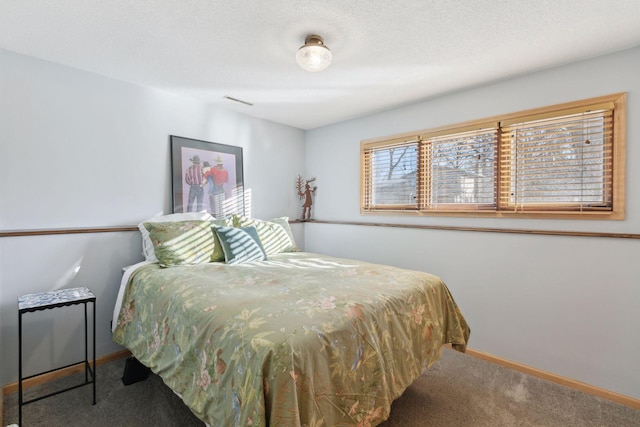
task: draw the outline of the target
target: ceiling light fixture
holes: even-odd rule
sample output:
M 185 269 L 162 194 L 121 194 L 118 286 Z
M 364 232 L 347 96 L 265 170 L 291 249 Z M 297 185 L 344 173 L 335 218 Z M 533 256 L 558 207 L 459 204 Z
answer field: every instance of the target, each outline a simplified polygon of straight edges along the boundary
M 305 44 L 299 48 L 296 55 L 296 59 L 301 68 L 310 72 L 316 72 L 324 70 L 330 65 L 332 58 L 332 53 L 324 44 L 322 37 L 315 35 L 308 35 L 305 40 Z

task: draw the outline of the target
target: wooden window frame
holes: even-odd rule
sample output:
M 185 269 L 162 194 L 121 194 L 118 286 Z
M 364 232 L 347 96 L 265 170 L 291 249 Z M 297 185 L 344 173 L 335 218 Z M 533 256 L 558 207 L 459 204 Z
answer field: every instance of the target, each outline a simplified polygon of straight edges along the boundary
M 528 110 L 415 132 L 410 132 L 392 136 L 361 141 L 361 214 L 448 216 L 568 219 L 621 220 L 625 218 L 626 108 L 626 92 L 608 95 Z M 569 205 L 542 205 L 538 208 L 531 206 L 524 210 L 514 210 L 512 206 L 506 206 L 500 197 L 509 180 L 505 175 L 505 163 L 501 151 L 501 141 L 504 124 L 514 123 L 532 118 L 547 117 L 559 117 L 569 113 L 609 104 L 613 109 L 612 136 L 612 185 L 606 190 L 611 192 L 611 207 L 604 209 L 577 210 Z M 424 142 L 430 137 L 460 133 L 494 126 L 496 129 L 495 163 L 494 168 L 495 206 L 458 204 L 429 206 L 429 154 Z M 418 155 L 418 166 L 416 181 L 417 208 L 390 206 L 372 206 L 367 204 L 367 200 L 371 200 L 371 184 L 366 154 L 373 147 L 382 147 L 416 139 L 420 140 Z

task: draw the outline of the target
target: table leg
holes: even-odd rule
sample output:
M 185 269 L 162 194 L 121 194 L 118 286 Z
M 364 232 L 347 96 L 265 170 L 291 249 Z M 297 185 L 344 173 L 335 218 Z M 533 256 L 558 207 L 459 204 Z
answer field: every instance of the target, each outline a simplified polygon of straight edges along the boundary
M 22 356 L 22 311 L 19 314 L 19 394 L 18 398 L 19 402 L 19 425 L 22 426 L 22 412 L 23 396 L 22 379 L 23 375 Z
M 88 368 L 89 370 L 88 363 L 88 340 L 87 333 L 88 335 L 87 328 L 88 330 L 87 319 L 87 302 L 85 302 L 84 305 L 84 314 L 85 326 L 84 330 L 85 352 L 85 383 L 89 382 L 88 381 Z
M 96 363 L 96 304 L 93 300 L 93 405 L 97 404 L 96 403 L 96 378 L 97 374 Z

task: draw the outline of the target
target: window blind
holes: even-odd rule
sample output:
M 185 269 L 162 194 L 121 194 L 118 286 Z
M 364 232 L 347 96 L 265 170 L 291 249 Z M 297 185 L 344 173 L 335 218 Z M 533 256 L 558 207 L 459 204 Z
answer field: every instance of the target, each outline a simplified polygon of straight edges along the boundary
M 525 118 L 513 123 L 503 123 L 501 143 L 500 207 L 514 210 L 551 210 L 556 209 L 569 210 L 611 210 L 613 197 L 613 104 L 585 108 L 581 111 L 574 111 L 549 117 L 537 117 Z
M 625 193 L 626 93 L 618 93 L 451 125 L 420 131 L 414 131 L 388 138 L 378 138 L 361 142 L 361 213 L 374 212 L 461 216 L 576 219 L 625 219 Z
M 395 209 L 406 210 L 417 209 L 417 186 L 416 175 L 418 160 L 418 138 L 410 138 L 393 141 L 388 141 L 384 144 L 371 146 L 364 150 L 362 170 L 364 187 L 362 205 L 365 210 L 378 209 Z
M 452 209 L 461 208 L 475 210 L 496 208 L 496 183 L 494 177 L 496 169 L 497 127 L 493 126 L 433 136 L 426 135 L 422 136 L 425 147 L 424 164 L 421 170 L 425 184 L 423 188 L 424 209 Z

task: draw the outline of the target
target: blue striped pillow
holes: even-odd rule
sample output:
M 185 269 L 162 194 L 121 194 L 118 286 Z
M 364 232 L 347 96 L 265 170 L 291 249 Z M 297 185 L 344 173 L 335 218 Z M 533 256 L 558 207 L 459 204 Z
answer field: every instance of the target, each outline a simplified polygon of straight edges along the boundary
M 267 257 L 258 235 L 255 227 L 224 227 L 214 226 L 214 229 L 219 239 L 225 255 L 225 262 L 228 264 L 236 264 L 255 261 L 265 261 Z

